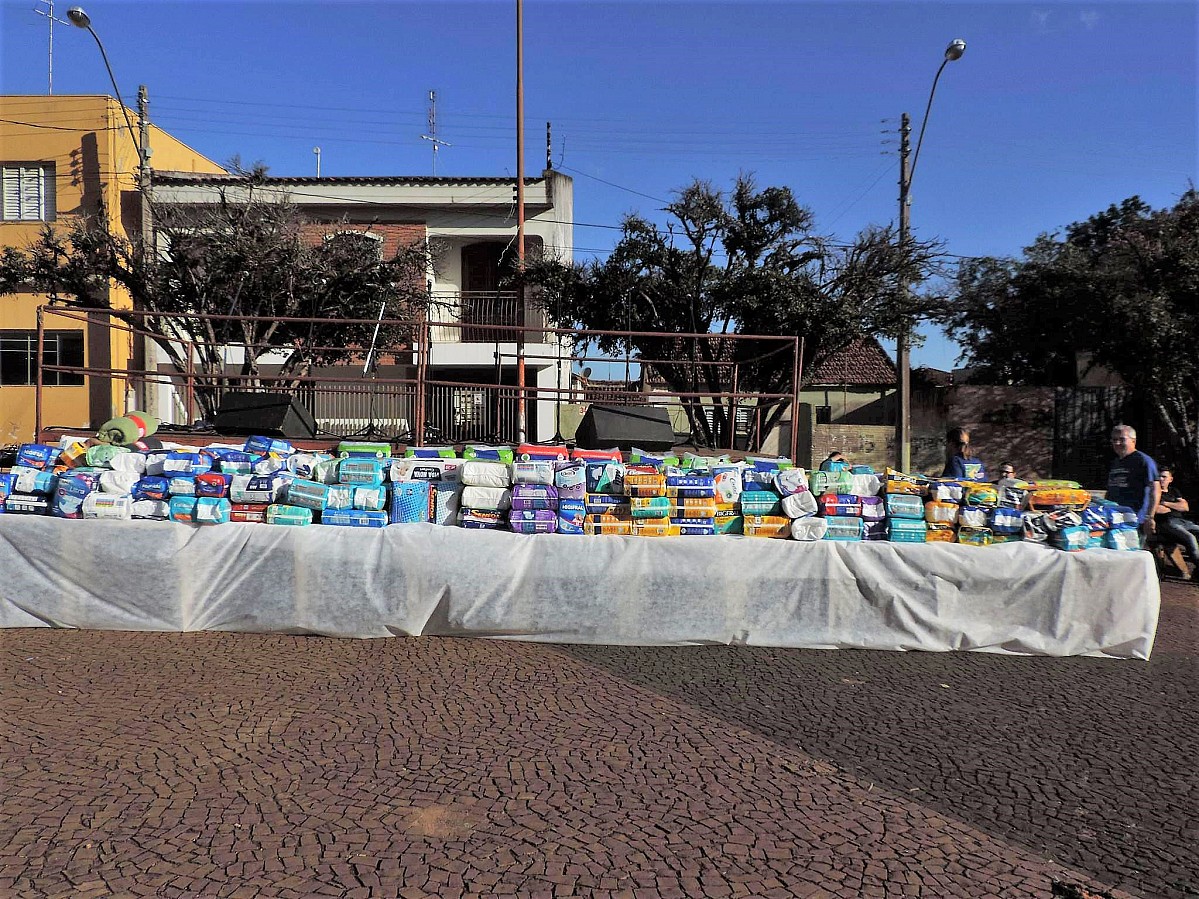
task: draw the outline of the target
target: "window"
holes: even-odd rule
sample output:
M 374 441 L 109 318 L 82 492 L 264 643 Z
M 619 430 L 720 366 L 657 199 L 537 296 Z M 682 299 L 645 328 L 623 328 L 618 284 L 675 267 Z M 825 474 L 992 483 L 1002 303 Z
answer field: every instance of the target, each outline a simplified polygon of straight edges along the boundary
M 55 167 L 53 163 L 8 163 L 0 167 L 0 179 L 2 183 L 2 221 L 51 221 L 55 219 Z
M 36 363 L 37 331 L 0 330 L 0 385 L 33 385 L 37 383 L 37 368 Z M 44 347 L 43 364 L 77 367 L 84 367 L 84 332 L 80 330 L 44 331 Z M 47 386 L 82 386 L 85 382 L 82 374 L 46 370 L 43 374 L 43 384 Z
M 832 407 L 829 405 L 819 405 L 815 407 L 815 422 L 818 424 L 830 424 L 832 421 Z

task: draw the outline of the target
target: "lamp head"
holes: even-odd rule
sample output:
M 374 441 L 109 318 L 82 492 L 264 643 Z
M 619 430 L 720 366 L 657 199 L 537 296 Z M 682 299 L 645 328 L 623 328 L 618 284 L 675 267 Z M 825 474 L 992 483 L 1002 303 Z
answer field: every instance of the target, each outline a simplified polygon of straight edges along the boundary
M 67 13 L 68 20 L 74 25 L 82 29 L 86 29 L 90 28 L 90 18 L 83 8 L 76 6 L 69 9 Z
M 945 51 L 945 61 L 954 61 L 961 58 L 966 48 L 966 42 L 961 39 L 954 39 L 947 47 Z

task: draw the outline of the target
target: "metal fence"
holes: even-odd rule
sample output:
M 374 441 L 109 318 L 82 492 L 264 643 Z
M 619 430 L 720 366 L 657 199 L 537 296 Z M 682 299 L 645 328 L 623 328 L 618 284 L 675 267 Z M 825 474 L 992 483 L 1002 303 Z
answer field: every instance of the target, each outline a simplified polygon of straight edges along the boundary
M 529 434 L 546 433 L 552 420 L 555 440 L 569 439 L 589 401 L 587 388 L 576 377 L 557 378 L 555 387 L 520 384 L 518 359 L 498 346 L 541 340 L 543 353 L 527 361 L 545 368 L 606 362 L 647 370 L 680 364 L 679 358 L 644 358 L 631 352 L 619 359 L 598 353 L 547 356 L 544 343 L 590 348 L 604 341 L 650 339 L 670 345 L 706 341 L 719 358 L 685 364 L 717 366 L 728 389 L 701 389 L 713 379 L 691 376 L 689 389 L 670 389 L 647 377 L 604 392 L 605 404 L 650 403 L 668 408 L 678 441 L 724 449 L 758 449 L 765 419 L 797 404 L 800 376 L 801 339 L 793 337 L 742 335 L 683 335 L 548 328 L 540 318 L 537 330 L 502 322 L 506 314 L 520 315 L 518 306 L 475 307 L 490 316 L 490 322 L 440 320 L 433 305 L 428 315 L 411 320 L 337 320 L 337 326 L 359 325 L 393 337 L 365 347 L 305 345 L 302 350 L 314 359 L 335 351 L 341 357 L 337 364 L 290 367 L 284 357 L 297 348 L 228 340 L 216 349 L 194 336 L 215 331 L 227 335 L 271 322 L 303 326 L 317 335 L 329 319 L 167 314 L 135 311 L 103 312 L 47 306 L 38 309 L 38 369 L 35 422 L 38 433 L 44 429 L 44 392 L 60 372 L 79 374 L 117 395 L 132 395 L 139 406 L 147 396 L 168 392 L 186 423 L 211 416 L 227 393 L 253 391 L 286 392 L 309 412 L 325 436 L 362 436 L 414 444 L 475 441 L 514 442 L 526 414 Z M 135 367 L 67 366 L 47 364 L 43 350 L 48 318 L 57 327 L 67 318 L 89 332 L 88 344 L 112 342 L 112 332 L 124 332 L 135 346 L 149 338 L 168 345 L 176 362 Z M 451 369 L 430 365 L 430 349 L 435 342 L 478 343 L 484 334 L 498 349 L 484 352 L 493 365 L 477 365 L 478 378 L 462 379 L 461 368 Z M 785 388 L 772 391 L 746 390 L 739 374 L 769 357 L 783 366 Z M 718 440 L 702 439 L 695 425 L 722 417 L 731 424 Z M 739 362 L 729 348 L 739 341 L 752 341 Z M 792 428 L 790 454 L 795 455 L 795 435 Z

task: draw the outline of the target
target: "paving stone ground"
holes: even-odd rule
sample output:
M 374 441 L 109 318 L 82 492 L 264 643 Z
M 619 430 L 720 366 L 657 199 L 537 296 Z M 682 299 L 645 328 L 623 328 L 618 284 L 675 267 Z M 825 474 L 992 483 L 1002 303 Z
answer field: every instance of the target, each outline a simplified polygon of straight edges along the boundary
M 0 631 L 0 897 L 425 897 L 491 896 L 688 897 L 1050 897 L 1055 878 L 1097 895 L 1173 899 L 1199 895 L 1199 588 L 1169 582 L 1153 660 L 1146 662 L 953 654 L 783 650 L 739 647 L 653 648 L 559 646 L 443 638 L 360 641 L 274 635 L 113 633 L 37 629 Z

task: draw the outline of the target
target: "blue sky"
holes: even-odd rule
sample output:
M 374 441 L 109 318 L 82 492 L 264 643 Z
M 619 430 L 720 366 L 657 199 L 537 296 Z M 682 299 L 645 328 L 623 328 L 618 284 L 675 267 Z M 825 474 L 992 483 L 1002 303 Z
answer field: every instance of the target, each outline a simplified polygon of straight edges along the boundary
M 940 78 L 913 187 L 912 224 L 918 237 L 943 239 L 955 255 L 1013 254 L 1036 238 L 1136 193 L 1154 206 L 1171 205 L 1199 170 L 1198 4 L 1190 2 L 931 2 L 595 2 L 526 0 L 524 11 L 526 171 L 535 174 L 545 165 L 545 122 L 553 122 L 553 164 L 575 178 L 576 259 L 604 256 L 615 242 L 621 216 L 633 210 L 654 220 L 673 191 L 697 176 L 726 187 L 740 171 L 753 172 L 761 184 L 787 184 L 815 214 L 818 229 L 847 241 L 863 226 L 896 219 L 899 116 L 907 110 L 918 127 L 946 43 L 960 36 L 969 48 Z M 412 2 L 122 2 L 90 0 L 84 4 L 108 54 L 126 103 L 133 103 L 139 82 L 148 85 L 153 121 L 214 160 L 264 161 L 276 175 L 312 175 L 320 145 L 322 175 L 432 175 L 433 156 L 427 133 L 428 90 L 436 90 L 440 175 L 481 176 L 515 174 L 515 0 Z M 46 0 L 0 0 L 0 90 L 6 94 L 42 94 L 48 90 L 48 28 Z M 99 52 L 86 32 L 59 25 L 54 32 L 53 93 L 112 93 Z M 957 350 L 933 333 L 914 362 L 949 368 Z M 63 19 L 70 2 L 55 0 L 55 14 Z

